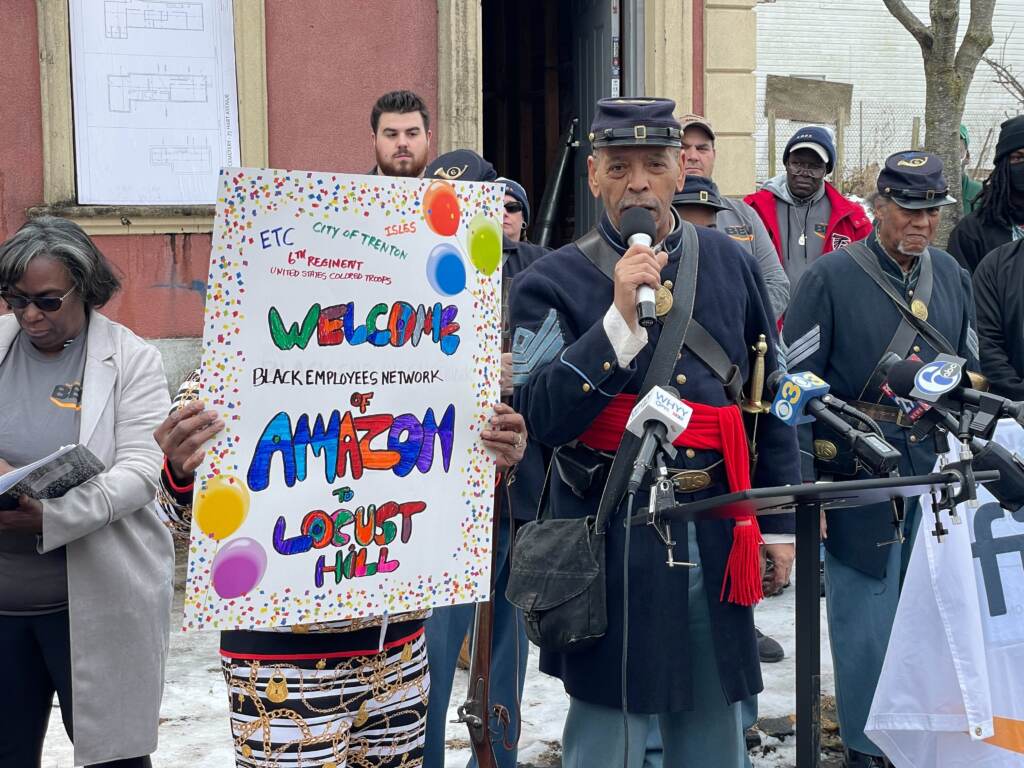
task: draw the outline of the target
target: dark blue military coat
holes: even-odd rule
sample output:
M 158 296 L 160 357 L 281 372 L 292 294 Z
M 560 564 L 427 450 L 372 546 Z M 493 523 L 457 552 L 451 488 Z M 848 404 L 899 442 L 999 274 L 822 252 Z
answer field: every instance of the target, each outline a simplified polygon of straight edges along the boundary
M 553 448 L 580 436 L 616 394 L 637 393 L 651 360 L 661 326 L 650 329 L 648 344 L 627 368 L 620 368 L 601 320 L 613 301 L 613 283 L 572 243 L 544 257 L 517 278 L 512 299 L 512 319 L 517 335 L 543 338 L 528 357 L 515 359 L 522 384 L 517 388 L 516 407 L 525 417 L 532 437 Z M 628 710 L 649 713 L 680 711 L 692 708 L 691 664 L 710 664 L 712 659 L 691 659 L 688 650 L 688 570 L 665 566 L 666 549 L 649 527 L 632 529 L 629 562 Z M 750 368 L 750 349 L 761 334 L 774 339 L 768 299 L 755 262 L 737 244 L 721 233 L 698 227 L 700 256 L 694 317 L 714 336 L 747 379 Z M 698 521 L 696 524 L 723 692 L 729 702 L 741 700 L 762 689 L 751 609 L 720 601 L 719 595 L 732 542 L 732 520 Z M 561 678 L 569 695 L 600 705 L 619 708 L 623 598 L 624 508 L 609 523 L 607 542 L 608 632 L 593 648 L 570 655 L 542 653 L 541 670 Z M 760 456 L 754 486 L 799 483 L 796 431 L 769 417 L 762 417 L 758 440 Z M 730 404 L 722 385 L 704 364 L 686 350 L 677 361 L 671 383 L 685 399 L 714 406 Z M 554 517 L 577 517 L 596 514 L 602 488 L 596 486 L 582 500 L 552 471 L 550 504 Z M 711 451 L 679 452 L 675 466 L 697 469 L 709 467 L 722 457 Z M 662 279 L 675 279 L 681 237 L 679 227 L 664 243 L 670 255 Z M 793 516 L 761 518 L 764 532 L 793 532 Z M 678 495 L 681 502 L 728 492 L 723 484 L 713 484 L 699 493 Z M 673 525 L 677 559 L 686 552 L 686 524 Z M 606 218 L 599 229 L 620 254 L 625 250 Z M 767 358 L 769 372 L 777 364 L 773 341 Z M 646 493 L 637 498 L 638 507 L 647 505 Z M 686 375 L 681 385 L 674 376 Z
M 531 435 L 522 459 L 511 476 L 508 486 L 508 499 L 511 506 L 511 514 L 514 519 L 523 521 L 535 519 L 551 450 L 534 440 Z M 503 252 L 502 277 L 514 285 L 516 277 L 538 259 L 551 250 L 533 243 L 520 242 L 516 243 L 503 237 Z M 503 312 L 510 311 L 508 307 L 503 307 Z
M 895 402 L 877 391 L 861 394 L 900 323 L 901 316 L 892 301 L 856 263 L 844 248 L 820 257 L 804 275 L 787 311 L 783 336 L 787 366 L 791 372 L 810 371 L 826 380 L 837 397 L 895 406 Z M 956 347 L 974 371 L 978 369 L 978 350 L 970 277 L 947 252 L 930 247 L 933 270 L 933 290 L 928 306 L 928 322 Z M 827 512 L 828 532 L 825 547 L 842 562 L 877 578 L 884 574 L 888 551 L 877 543 L 893 539 L 892 510 L 888 503 Z M 911 445 L 907 429 L 890 422 L 879 422 L 887 440 L 903 455 L 898 472 L 904 476 L 931 472 L 937 459 L 932 439 Z M 917 282 L 920 263 L 906 276 L 882 248 L 873 232 L 866 240 L 893 286 L 911 302 Z M 810 428 L 802 428 L 805 479 L 814 480 Z M 939 353 L 918 335 L 909 351 L 928 363 Z

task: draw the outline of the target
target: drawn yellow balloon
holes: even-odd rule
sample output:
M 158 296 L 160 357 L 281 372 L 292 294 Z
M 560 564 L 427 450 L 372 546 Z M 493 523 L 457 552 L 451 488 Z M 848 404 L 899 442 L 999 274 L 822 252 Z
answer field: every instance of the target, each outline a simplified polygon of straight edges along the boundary
M 194 517 L 199 528 L 214 539 L 219 541 L 229 536 L 239 528 L 248 514 L 250 502 L 248 492 L 245 486 L 239 479 L 226 475 L 218 475 L 209 481 L 206 487 L 200 494 L 194 509 Z
M 486 275 L 492 275 L 500 264 L 502 249 L 502 232 L 500 226 L 492 219 L 481 213 L 474 217 L 468 226 L 469 242 L 468 248 L 471 262 L 481 272 Z

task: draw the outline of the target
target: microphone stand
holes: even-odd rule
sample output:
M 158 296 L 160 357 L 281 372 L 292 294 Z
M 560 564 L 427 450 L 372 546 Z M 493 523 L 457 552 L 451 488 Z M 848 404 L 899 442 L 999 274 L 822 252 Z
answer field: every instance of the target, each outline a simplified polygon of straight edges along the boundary
M 970 469 L 968 460 L 965 467 L 960 460 L 947 465 L 938 472 L 927 475 L 904 477 L 888 477 L 754 489 L 726 494 L 683 504 L 665 506 L 659 500 L 645 513 L 636 514 L 629 522 L 633 525 L 653 525 L 659 532 L 666 521 L 734 518 L 738 516 L 779 514 L 795 510 L 796 524 L 796 702 L 797 768 L 818 768 L 820 760 L 820 602 L 818 572 L 820 537 L 819 521 L 822 510 L 864 506 L 902 497 L 915 497 L 929 492 L 939 497 L 944 508 L 966 501 L 978 484 L 999 480 L 1000 471 Z
M 655 464 L 654 478 L 649 490 L 649 501 L 647 519 L 648 523 L 666 547 L 667 553 L 666 565 L 670 568 L 678 566 L 689 567 L 694 567 L 695 563 L 684 561 L 676 561 L 674 557 L 674 549 L 676 542 L 672 537 L 670 523 L 662 520 L 661 513 L 666 510 L 676 505 L 673 483 L 669 480 L 667 468 L 662 450 L 657 450 L 654 462 Z

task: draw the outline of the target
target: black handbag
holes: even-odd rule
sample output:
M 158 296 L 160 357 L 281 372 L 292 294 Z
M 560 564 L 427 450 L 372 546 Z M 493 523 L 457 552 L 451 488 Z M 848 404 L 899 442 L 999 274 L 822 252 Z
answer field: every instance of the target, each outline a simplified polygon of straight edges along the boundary
M 641 440 L 628 431 L 624 436 L 609 470 L 596 515 L 582 518 L 549 518 L 546 500 L 551 471 L 550 464 L 537 519 L 524 525 L 515 538 L 506 593 L 508 601 L 523 610 L 528 639 L 544 650 L 563 653 L 582 651 L 597 642 L 607 631 L 605 555 L 607 523 L 619 504 Z M 641 397 L 656 385 L 667 381 L 674 370 L 678 352 L 682 347 L 693 310 L 699 258 L 699 247 L 695 227 L 682 221 L 684 242 L 676 273 L 676 300 L 666 319 L 640 392 Z M 597 245 L 588 234 L 579 245 L 585 253 Z M 603 258 L 619 258 L 609 247 Z

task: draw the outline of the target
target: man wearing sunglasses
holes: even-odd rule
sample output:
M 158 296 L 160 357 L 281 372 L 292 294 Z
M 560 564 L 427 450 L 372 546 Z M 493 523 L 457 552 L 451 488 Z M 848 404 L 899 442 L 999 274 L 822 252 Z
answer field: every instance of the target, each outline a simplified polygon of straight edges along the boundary
M 845 197 L 824 178 L 834 169 L 836 152 L 830 132 L 816 125 L 799 129 L 787 143 L 783 156 L 784 172 L 769 180 L 761 190 L 745 198 L 745 202 L 755 209 L 767 228 L 790 281 L 791 293 L 795 294 L 798 282 L 810 264 L 823 254 L 866 237 L 872 230 L 871 223 L 861 206 Z
M 528 200 L 525 189 L 517 182 L 505 177 L 499 177 L 495 182 L 505 184 L 504 211 L 502 227 L 504 235 L 513 242 L 527 242 L 526 231 L 529 224 L 530 212 Z

